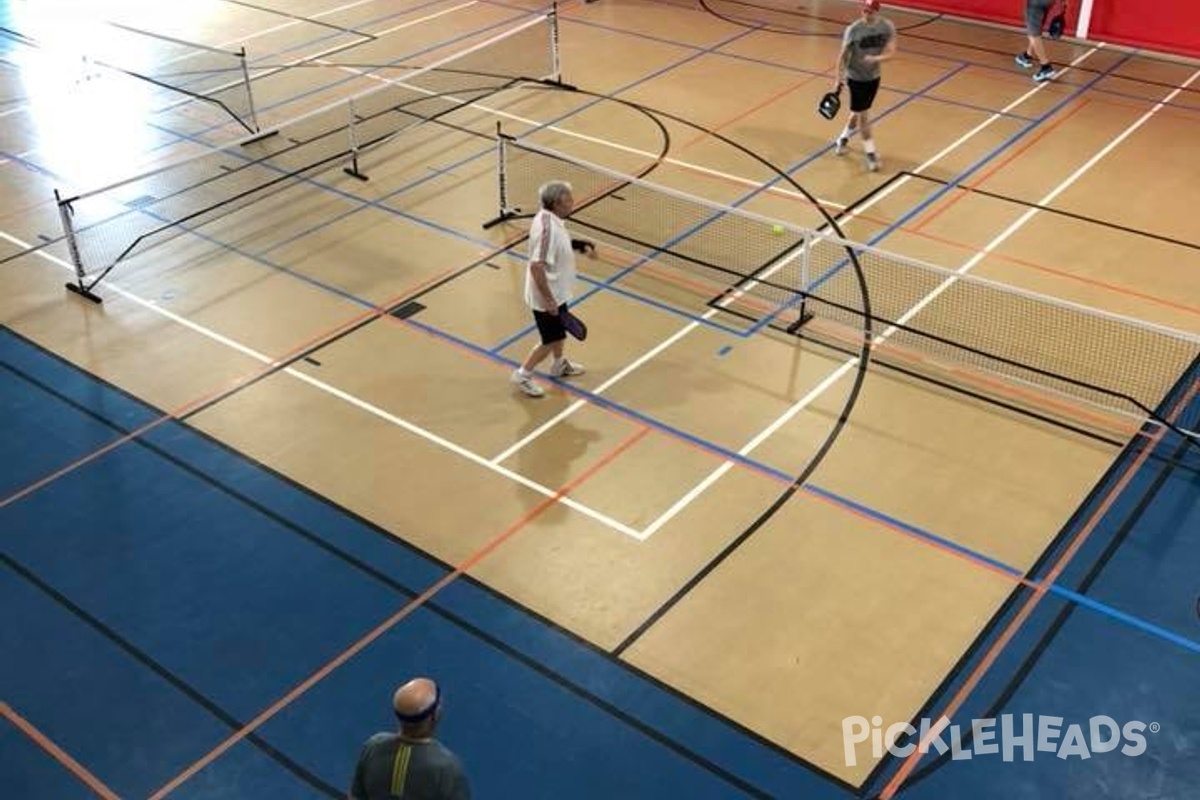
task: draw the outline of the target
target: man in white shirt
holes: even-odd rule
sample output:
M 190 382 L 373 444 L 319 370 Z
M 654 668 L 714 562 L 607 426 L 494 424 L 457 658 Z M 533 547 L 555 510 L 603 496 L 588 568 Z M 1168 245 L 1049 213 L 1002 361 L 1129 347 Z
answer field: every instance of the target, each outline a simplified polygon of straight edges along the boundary
M 550 355 L 554 356 L 550 374 L 559 377 L 573 377 L 584 373 L 583 366 L 570 361 L 563 355 L 566 332 L 561 317 L 573 297 L 576 270 L 573 240 L 567 230 L 564 221 L 575 208 L 571 185 L 563 181 L 551 181 L 539 188 L 540 209 L 533 219 L 529 233 L 530 254 L 526 272 L 524 297 L 533 314 L 540 336 L 540 344 L 535 345 L 522 365 L 512 373 L 511 381 L 529 397 L 542 397 L 545 390 L 533 380 L 533 371 Z M 586 248 L 591 244 L 580 242 L 579 246 Z

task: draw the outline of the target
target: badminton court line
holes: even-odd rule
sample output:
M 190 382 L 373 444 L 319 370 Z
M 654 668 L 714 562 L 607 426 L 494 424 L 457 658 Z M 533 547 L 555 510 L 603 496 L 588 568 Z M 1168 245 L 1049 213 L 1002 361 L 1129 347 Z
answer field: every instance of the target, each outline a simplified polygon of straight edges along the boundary
M 558 502 L 613 530 L 636 539 L 641 537 L 635 529 L 567 496 L 559 497 L 554 490 L 519 473 L 501 466 L 468 449 L 334 386 L 291 367 L 279 371 L 315 388 L 501 476 L 546 497 L 553 497 Z M 234 350 L 264 365 L 273 365 L 276 360 L 233 339 L 172 312 L 113 283 L 109 284 L 115 292 L 136 304 L 209 339 Z M 36 250 L 35 254 L 74 274 L 74 270 L 68 263 L 42 250 Z M 1 230 L 0 237 L 27 249 L 32 246 Z
M 844 363 L 814 389 L 798 401 L 739 450 L 737 455 L 746 456 L 779 429 L 818 398 L 827 389 L 847 374 L 859 361 L 855 358 Z M 681 512 L 703 492 L 710 487 L 734 466 L 734 462 L 727 460 L 684 495 L 666 511 L 640 531 L 640 538 L 644 540 L 660 529 Z M 955 141 L 921 165 L 914 172 L 926 169 L 960 147 L 991 124 L 1002 118 L 1003 113 L 1023 103 L 1044 87 L 1038 85 Z M 509 457 L 576 411 L 583 403 L 577 403 L 570 406 L 495 458 L 496 463 Z M 656 354 L 721 311 L 718 307 L 709 310 L 698 320 L 690 322 L 668 340 L 633 363 L 639 367 L 652 354 Z M 905 176 L 848 215 L 853 217 L 892 191 L 909 178 Z M 729 295 L 722 303 L 727 305 L 758 284 L 757 279 L 737 293 Z M 794 255 L 781 261 L 764 275 L 772 274 L 798 255 Z M 1075 66 L 1097 50 L 1093 48 L 1071 64 Z M 599 395 L 615 381 L 610 380 L 594 391 Z M 628 367 L 620 372 L 619 377 L 627 375 L 633 369 Z M 894 330 L 886 335 L 889 339 Z
M 119 796 L 85 767 L 60 747 L 36 727 L 4 702 L 0 702 L 0 716 L 7 720 L 41 749 L 51 756 L 76 778 L 85 785 L 94 793 L 105 800 L 119 800 Z
M 546 125 L 541 122 L 479 103 L 475 102 L 467 104 L 469 108 L 526 125 L 537 131 L 550 131 L 591 144 L 603 146 L 622 152 L 652 160 L 658 160 L 658 154 L 619 143 L 612 140 L 566 129 L 554 124 Z M 747 187 L 762 188 L 762 182 L 670 157 L 662 159 L 664 163 Z M 437 94 L 431 90 L 409 85 L 402 80 L 396 81 L 355 68 L 318 60 L 319 63 L 339 68 L 363 77 L 399 86 L 429 95 Z M 809 202 L 808 198 L 800 193 L 772 184 L 767 191 L 791 200 Z M 845 204 L 817 197 L 818 204 L 835 209 L 845 209 Z
M 771 435 L 817 399 L 823 392 L 858 366 L 859 358 L 855 357 L 842 364 L 813 391 L 799 400 L 782 415 L 740 449 L 739 455 L 748 455 Z M 902 316 L 897 322 L 902 325 L 948 288 L 961 275 L 965 274 L 1033 217 L 1037 210 L 1031 207 L 1020 219 L 971 258 L 951 276 Z M 726 461 L 705 478 L 662 515 L 647 525 L 641 532 L 646 539 L 681 512 L 705 490 L 714 484 L 734 465 Z M 913 172 L 918 173 L 928 168 L 964 144 L 992 123 L 1002 118 L 1003 112 L 1022 104 L 1045 86 L 1040 84 L 1015 100 L 1001 112 L 996 113 L 916 168 Z M 852 218 L 885 197 L 911 178 L 906 175 L 846 216 Z M 878 346 L 893 336 L 897 329 L 894 324 L 872 341 L 872 347 Z M 1045 205 L 1081 175 L 1081 171 L 1058 188 L 1040 204 Z M 1099 48 L 1093 48 L 1071 63 L 1075 67 Z
M 265 72 L 255 76 L 254 81 L 284 72 L 288 69 L 304 63 L 315 62 L 320 63 L 321 58 L 376 40 L 387 34 L 428 22 L 478 4 L 478 0 L 468 0 L 466 2 L 402 23 L 372 36 L 357 33 L 361 38 L 357 41 L 335 45 L 314 53 L 307 54 L 278 65 L 274 65 Z M 194 99 L 186 99 L 157 108 L 156 113 L 160 113 L 180 107 L 194 101 Z M 233 80 L 208 91 L 213 93 L 236 87 L 243 83 L 239 80 Z M 263 70 L 252 63 L 247 65 L 250 69 Z M 236 41 L 221 46 L 231 46 L 240 42 Z M 289 26 L 281 25 L 272 30 L 278 30 Z M 352 3 L 348 8 L 361 3 Z M 264 108 L 264 112 L 272 109 Z

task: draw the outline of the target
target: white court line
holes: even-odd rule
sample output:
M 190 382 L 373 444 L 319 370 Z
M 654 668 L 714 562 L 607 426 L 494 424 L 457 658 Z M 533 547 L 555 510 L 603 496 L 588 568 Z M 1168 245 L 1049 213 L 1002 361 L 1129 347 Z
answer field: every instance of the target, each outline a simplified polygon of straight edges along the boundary
M 1021 105 L 1048 85 L 1049 81 L 1045 84 L 1038 84 L 998 112 L 996 112 L 938 153 L 911 171 L 914 175 L 921 173 L 961 146 L 993 123 L 1003 118 L 1005 114 Z M 847 218 L 854 218 L 884 199 L 914 178 L 910 175 L 905 175 L 860 206 L 849 213 Z M 1071 67 L 1076 67 L 1086 59 L 1103 48 L 1104 44 L 1099 44 L 1072 61 L 1069 67 L 1059 71 L 1060 75 Z
M 872 347 L 877 347 L 893 335 L 898 329 L 897 325 L 905 324 L 962 276 L 971 271 L 981 261 L 1032 219 L 1041 210 L 1035 207 L 1029 209 L 915 305 L 898 320 L 872 341 Z M 1200 76 L 1198 70 L 1184 83 L 1159 102 L 1112 140 L 1038 202 L 1037 206 L 1047 206 L 1129 136 L 1137 130 L 1154 114 L 1175 98 Z M 740 451 L 740 455 L 747 455 L 772 432 L 815 398 L 827 386 L 840 379 L 858 365 L 860 359 L 856 357 L 844 363 L 813 392 L 799 401 Z M 642 530 L 643 539 L 649 536 L 685 507 L 687 503 L 724 474 L 732 464 L 725 462 L 667 512 Z
M 815 389 L 804 396 L 739 450 L 738 454 L 744 456 L 756 449 L 763 441 L 818 398 L 824 390 L 840 379 L 858 363 L 858 359 L 852 359 L 838 368 Z M 639 538 L 645 539 L 660 529 L 733 466 L 734 462 L 727 460 L 643 529 Z M 920 166 L 917 171 L 927 168 L 969 140 L 995 121 L 1002 119 L 1004 114 L 1041 90 L 1045 85 L 1038 85 L 1006 107 L 989 118 Z M 494 460 L 503 460 L 547 431 L 552 426 L 547 422 Z M 550 422 L 556 423 L 564 419 L 584 404 L 580 403 L 569 406 Z M 699 325 L 692 321 L 668 341 L 673 342 Z M 860 207 L 852 216 L 888 194 L 886 189 L 872 201 Z M 1077 65 L 1098 49 L 1094 48 L 1071 63 Z M 717 308 L 703 314 L 702 320 L 706 320 L 718 312 Z M 766 275 L 780 268 L 788 261 L 784 260 Z M 726 298 L 725 304 L 735 299 L 740 293 Z M 910 180 L 907 176 L 894 184 L 893 189 L 905 180 Z M 627 368 L 620 373 L 623 377 L 632 370 Z M 639 365 L 646 361 L 644 356 L 635 363 Z M 660 347 L 650 352 L 657 353 L 664 348 Z M 755 280 L 743 293 L 753 287 Z M 610 381 L 603 386 L 608 387 L 614 381 Z M 594 393 L 602 393 L 599 387 Z
M 409 432 L 480 466 L 587 516 L 605 526 L 636 539 L 642 538 L 638 531 L 556 491 L 513 471 L 489 462 L 486 458 L 404 419 L 309 375 L 289 367 L 280 371 Z M 163 308 L 156 303 L 142 298 L 114 283 L 106 283 L 110 290 L 143 307 L 201 335 L 265 365 L 276 365 L 278 361 L 243 344 Z M 70 264 L 42 250 L 38 250 L 35 254 L 75 275 L 74 269 Z M 25 249 L 31 249 L 31 245 L 1 230 L 0 237 Z
M 621 144 L 608 139 L 593 136 L 552 125 L 545 125 L 541 122 L 478 103 L 472 102 L 467 107 L 543 130 L 548 130 L 576 139 L 652 160 L 658 160 L 658 154 Z M 707 167 L 682 160 L 668 157 L 662 162 L 752 188 L 762 188 L 762 182 Z M 316 59 L 319 63 L 388 84 L 403 86 L 433 96 L 436 92 L 404 83 L 404 79 L 394 80 L 351 67 Z M 810 204 L 809 198 L 799 192 L 772 185 L 765 190 L 769 193 Z M 829 200 L 817 198 L 819 205 L 837 209 L 845 209 L 844 204 Z
M 829 387 L 844 377 L 858 365 L 860 359 L 855 357 L 842 364 L 814 389 L 794 404 L 737 452 L 746 457 L 771 435 L 813 402 Z M 647 538 L 661 528 L 729 470 L 733 462 L 725 461 L 665 512 L 643 529 L 642 536 Z M 961 146 L 994 122 L 1003 118 L 1004 114 L 1023 103 L 1046 86 L 1042 84 L 1036 86 L 1000 111 L 995 113 L 918 167 L 914 173 L 923 171 Z M 965 274 L 993 249 L 1010 236 L 1019 226 L 1011 227 L 1003 234 L 974 256 L 955 274 Z M 849 217 L 856 216 L 897 189 L 911 177 L 905 176 L 850 213 Z M 899 321 L 902 325 L 957 278 L 951 277 L 925 298 Z M 895 333 L 894 325 L 874 340 L 871 346 L 877 346 Z M 1073 68 L 1100 48 L 1093 48 L 1070 63 Z M 1021 224 L 1029 220 L 1031 213 Z
M 308 62 L 327 64 L 321 58 L 367 42 L 363 41 L 358 43 L 334 45 L 314 53 L 307 54 L 267 69 L 267 71 L 255 77 L 256 80 L 282 73 L 294 66 Z M 376 40 L 383 35 L 419 25 L 461 10 L 477 4 L 478 0 L 470 0 L 459 4 L 398 25 L 374 36 Z M 195 102 L 195 98 L 188 98 L 171 103 L 156 109 L 154 113 L 162 113 Z M 244 81 L 236 79 L 211 89 L 210 94 L 242 85 Z M 247 64 L 248 69 L 259 70 L 264 69 Z M 324 87 L 319 91 L 327 91 L 330 87 Z M 300 98 L 293 98 L 288 103 Z M 286 125 L 287 121 L 281 123 Z

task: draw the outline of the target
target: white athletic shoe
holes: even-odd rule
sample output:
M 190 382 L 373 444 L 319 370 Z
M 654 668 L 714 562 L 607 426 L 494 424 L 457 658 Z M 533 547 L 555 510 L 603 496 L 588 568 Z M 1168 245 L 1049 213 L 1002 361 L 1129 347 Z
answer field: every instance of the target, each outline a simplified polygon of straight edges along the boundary
M 585 372 L 583 365 L 571 362 L 564 358 L 562 362 L 554 365 L 551 370 L 551 374 L 556 377 L 572 377 L 584 374 Z
M 870 171 L 875 172 L 879 171 L 881 167 L 881 161 L 878 155 L 873 153 L 867 153 L 866 158 L 867 166 Z
M 847 153 L 848 139 L 844 137 L 839 137 L 835 142 L 835 146 L 834 151 L 835 155 L 841 156 Z
M 511 382 L 519 388 L 526 396 L 538 398 L 544 396 L 544 391 L 542 387 L 532 380 L 532 376 L 522 375 L 518 369 L 511 374 Z

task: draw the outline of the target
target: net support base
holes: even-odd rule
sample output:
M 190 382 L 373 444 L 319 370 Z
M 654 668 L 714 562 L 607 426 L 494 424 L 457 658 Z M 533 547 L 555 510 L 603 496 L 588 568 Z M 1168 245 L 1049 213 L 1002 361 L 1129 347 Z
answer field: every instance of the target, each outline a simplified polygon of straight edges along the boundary
M 369 181 L 369 176 L 359 171 L 356 164 L 355 166 L 344 167 L 343 170 L 344 173 L 361 181 L 365 182 Z
M 502 211 L 498 216 L 483 223 L 482 228 L 486 230 L 521 215 L 521 209 L 517 209 Z
M 68 290 L 97 304 L 101 304 L 103 300 L 100 296 L 91 291 L 91 287 L 85 286 L 81 283 L 67 283 L 65 285 Z
M 801 329 L 810 321 L 814 318 L 814 315 L 806 309 L 806 299 L 801 302 L 799 315 L 797 319 L 786 327 L 786 332 L 790 335 L 798 335 Z
M 247 138 L 239 143 L 243 146 L 251 145 L 262 141 L 266 139 L 279 134 L 278 128 L 270 131 L 260 133 L 257 135 Z

